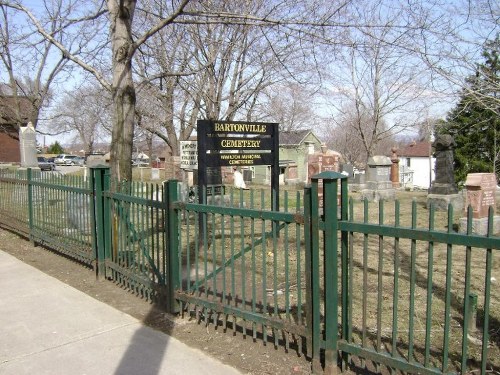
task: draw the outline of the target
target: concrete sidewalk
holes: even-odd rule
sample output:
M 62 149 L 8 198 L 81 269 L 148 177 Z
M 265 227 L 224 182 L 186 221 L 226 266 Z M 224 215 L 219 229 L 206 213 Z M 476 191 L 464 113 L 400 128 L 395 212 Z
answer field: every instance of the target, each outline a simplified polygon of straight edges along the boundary
M 0 250 L 0 374 L 5 375 L 40 374 L 62 375 L 85 374 L 147 375 L 152 374 L 240 374 L 236 370 L 219 362 L 200 351 L 189 347 L 174 338 L 142 325 L 138 320 L 107 305 L 102 303 L 22 262 Z

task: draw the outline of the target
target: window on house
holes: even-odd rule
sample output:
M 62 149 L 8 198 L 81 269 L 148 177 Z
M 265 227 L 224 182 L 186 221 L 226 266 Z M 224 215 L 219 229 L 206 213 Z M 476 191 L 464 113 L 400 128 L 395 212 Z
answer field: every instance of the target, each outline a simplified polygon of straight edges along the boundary
M 406 158 L 406 165 L 407 167 L 411 167 L 411 159 L 410 158 Z

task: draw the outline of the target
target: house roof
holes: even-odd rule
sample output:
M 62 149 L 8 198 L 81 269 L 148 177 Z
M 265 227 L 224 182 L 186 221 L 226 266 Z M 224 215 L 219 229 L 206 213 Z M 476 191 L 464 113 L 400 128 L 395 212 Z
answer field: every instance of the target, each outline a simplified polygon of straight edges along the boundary
M 310 130 L 299 130 L 297 131 L 290 131 L 280 132 L 279 137 L 279 142 L 280 146 L 291 146 L 300 145 L 304 140 L 312 131 Z
M 398 156 L 403 157 L 429 157 L 431 150 L 431 142 L 412 142 L 412 143 L 402 148 L 397 151 Z
M 16 122 L 17 115 L 16 106 L 19 105 L 19 110 L 22 123 L 26 123 L 29 121 L 29 117 L 31 110 L 32 104 L 28 97 L 1 96 L 0 97 L 0 125 L 14 125 L 17 121 Z

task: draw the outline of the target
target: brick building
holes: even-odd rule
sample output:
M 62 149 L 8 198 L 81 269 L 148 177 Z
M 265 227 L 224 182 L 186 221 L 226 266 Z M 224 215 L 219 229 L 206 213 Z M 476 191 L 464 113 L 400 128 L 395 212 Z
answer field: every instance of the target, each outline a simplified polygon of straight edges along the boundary
M 27 125 L 31 107 L 31 103 L 28 98 L 24 97 L 16 98 L 12 96 L 0 96 L 0 163 L 4 162 L 13 163 L 20 163 L 19 132 L 19 126 L 25 126 Z

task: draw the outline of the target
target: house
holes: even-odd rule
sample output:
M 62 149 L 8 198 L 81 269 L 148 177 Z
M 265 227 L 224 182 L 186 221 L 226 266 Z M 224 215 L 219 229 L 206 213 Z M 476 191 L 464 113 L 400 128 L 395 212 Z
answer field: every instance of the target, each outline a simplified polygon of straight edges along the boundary
M 435 177 L 434 172 L 435 159 L 432 155 L 432 151 L 431 142 L 413 142 L 397 151 L 397 153 L 399 160 L 400 182 L 402 187 L 412 187 L 424 189 L 428 189 Z
M 25 97 L 21 97 L 17 98 L 12 96 L 0 96 L 0 163 L 20 163 L 21 159 L 19 140 L 19 126 L 26 126 L 29 121 L 29 117 L 31 110 L 31 103 L 29 99 Z
M 322 141 L 309 129 L 306 130 L 290 131 L 283 131 L 279 133 L 279 154 L 280 184 L 286 184 L 307 183 L 307 155 L 321 151 Z M 271 176 L 271 171 L 269 166 L 256 166 L 252 168 L 252 181 L 259 184 L 270 184 Z

